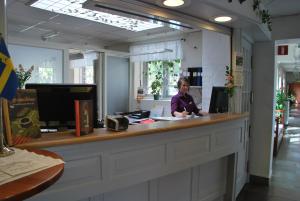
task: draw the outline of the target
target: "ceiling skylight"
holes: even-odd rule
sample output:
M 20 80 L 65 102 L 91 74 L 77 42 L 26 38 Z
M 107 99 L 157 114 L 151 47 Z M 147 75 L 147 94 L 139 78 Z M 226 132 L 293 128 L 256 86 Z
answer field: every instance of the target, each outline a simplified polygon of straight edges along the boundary
M 58 13 L 85 19 L 117 27 L 126 29 L 128 30 L 137 32 L 160 27 L 164 25 L 160 22 L 149 22 L 140 20 L 111 14 L 82 8 L 82 4 L 87 0 L 37 0 L 30 6 Z

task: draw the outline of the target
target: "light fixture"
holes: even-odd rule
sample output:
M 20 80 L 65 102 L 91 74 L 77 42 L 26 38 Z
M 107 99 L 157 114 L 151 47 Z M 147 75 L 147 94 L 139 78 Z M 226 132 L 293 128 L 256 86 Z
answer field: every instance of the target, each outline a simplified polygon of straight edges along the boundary
M 144 52 L 139 53 L 135 54 L 131 54 L 130 56 L 135 56 L 148 55 L 152 54 L 165 53 L 170 53 L 174 51 L 172 49 L 168 49 L 166 48 L 164 49 L 158 49 L 154 51 Z
M 228 22 L 232 20 L 232 17 L 226 16 L 217 16 L 219 17 L 215 17 L 214 20 L 216 22 L 222 22 L 220 23 L 224 22 Z
M 45 41 L 51 38 L 55 37 L 59 35 L 59 32 L 55 31 L 51 31 L 51 32 L 46 33 L 41 36 L 41 38 L 44 42 Z
M 185 3 L 184 0 L 164 0 L 163 3 L 165 6 L 170 7 L 177 7 L 181 6 Z
M 84 8 L 82 8 L 82 4 L 87 0 L 38 0 L 33 2 L 30 6 L 41 9 L 76 17 L 85 19 L 105 24 L 137 32 L 160 27 L 163 27 L 163 23 L 155 21 L 150 22 L 132 18 L 115 15 L 109 13 L 96 11 Z
M 69 56 L 69 60 L 73 60 L 84 59 L 84 54 L 80 52 L 78 53 L 70 53 Z

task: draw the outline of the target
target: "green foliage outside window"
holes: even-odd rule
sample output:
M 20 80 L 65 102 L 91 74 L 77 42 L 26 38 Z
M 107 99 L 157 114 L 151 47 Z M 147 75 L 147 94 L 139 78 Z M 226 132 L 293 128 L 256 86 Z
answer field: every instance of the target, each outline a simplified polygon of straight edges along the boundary
M 162 94 L 163 97 L 171 96 L 177 93 L 177 91 L 175 88 L 180 72 L 181 61 L 178 59 L 179 60 L 165 61 L 160 60 L 156 61 L 153 61 L 147 62 L 147 70 L 146 74 L 148 82 L 147 87 L 149 89 L 151 89 L 151 94 Z
M 52 68 L 41 68 L 41 66 L 38 70 L 40 83 L 53 83 L 54 81 L 54 69 Z

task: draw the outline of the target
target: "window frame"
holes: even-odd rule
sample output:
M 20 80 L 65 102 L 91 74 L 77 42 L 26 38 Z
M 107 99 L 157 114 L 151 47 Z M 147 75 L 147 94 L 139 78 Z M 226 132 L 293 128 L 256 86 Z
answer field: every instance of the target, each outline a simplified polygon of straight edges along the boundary
M 177 88 L 177 84 L 172 85 L 168 84 L 170 83 L 170 71 L 167 70 L 168 67 L 167 66 L 163 66 L 163 81 L 161 93 L 161 99 L 169 99 L 176 94 L 172 94 L 172 96 L 169 92 L 169 88 L 173 86 L 175 88 Z M 151 89 L 150 89 L 148 81 L 149 81 L 148 73 L 149 69 L 148 66 L 148 62 L 142 62 L 142 71 L 141 75 L 142 85 L 145 91 L 145 97 L 149 98 L 153 97 L 153 94 L 150 93 Z M 182 69 L 181 66 L 182 60 L 178 58 L 179 62 L 179 71 L 177 76 L 178 78 L 180 77 L 181 69 Z M 175 60 L 173 60 L 174 63 L 177 59 Z M 168 60 L 163 60 L 166 61 Z

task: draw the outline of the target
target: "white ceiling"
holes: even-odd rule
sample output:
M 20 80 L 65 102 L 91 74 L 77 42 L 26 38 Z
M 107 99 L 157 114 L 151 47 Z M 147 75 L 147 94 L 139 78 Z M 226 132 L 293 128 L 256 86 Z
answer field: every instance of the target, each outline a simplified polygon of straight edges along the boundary
M 266 8 L 268 9 L 272 17 L 276 17 L 292 15 L 300 14 L 300 1 L 298 0 L 263 0 L 264 3 Z
M 19 37 L 26 37 L 36 39 L 47 33 L 54 32 L 58 32 L 58 35 L 48 40 L 51 41 L 68 44 L 78 43 L 87 44 L 91 44 L 96 43 L 103 46 L 107 46 L 150 39 L 151 38 L 158 38 L 181 34 L 188 31 L 181 31 L 165 27 L 139 32 L 134 32 L 118 28 L 111 26 L 64 15 L 60 15 L 50 12 L 38 9 L 25 5 L 29 0 L 7 0 L 8 32 L 8 36 Z M 190 5 L 176 10 L 180 13 L 198 18 L 204 19 L 208 21 L 214 16 L 223 14 L 227 14 L 224 11 L 215 7 L 210 4 L 207 4 L 208 0 L 191 0 Z M 300 13 L 300 0 L 265 0 L 266 5 L 272 15 L 276 16 L 288 15 Z M 237 19 L 231 23 L 225 25 L 229 27 L 244 27 L 250 25 L 242 20 Z M 156 4 L 158 0 L 142 0 L 145 2 Z M 248 28 L 250 31 L 251 27 Z
M 167 27 L 158 28 L 140 32 L 134 32 L 107 25 L 65 15 L 61 15 L 51 12 L 38 9 L 25 5 L 28 0 L 9 0 L 7 6 L 8 34 L 9 36 L 22 37 L 41 38 L 42 35 L 52 32 L 59 32 L 59 36 L 49 39 L 55 42 L 61 42 L 69 44 L 73 43 L 75 40 L 77 44 L 81 40 L 87 43 L 94 43 L 96 42 L 100 45 L 106 46 L 116 44 L 138 40 L 142 40 L 146 37 L 144 36 L 157 35 L 161 37 L 162 32 L 168 35 L 173 34 L 178 34 L 181 32 Z

